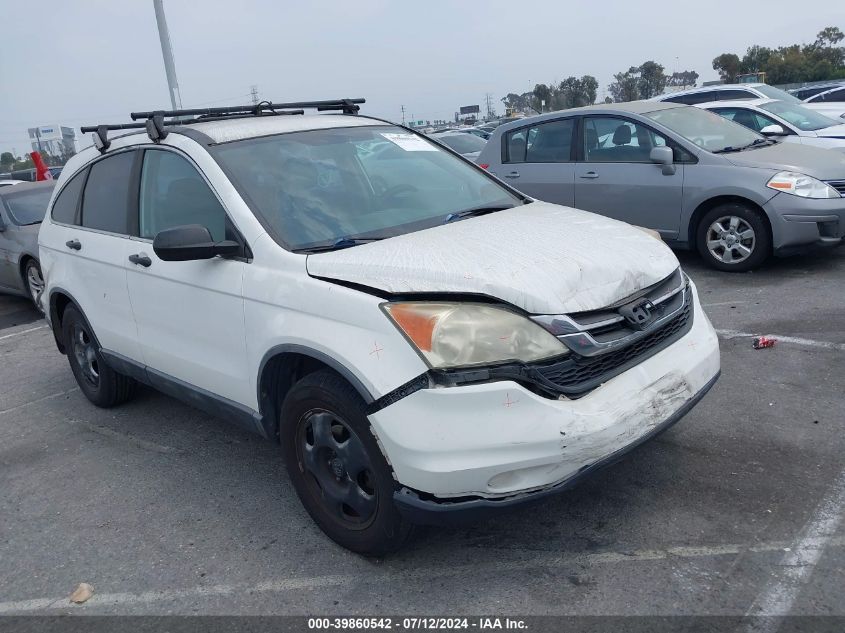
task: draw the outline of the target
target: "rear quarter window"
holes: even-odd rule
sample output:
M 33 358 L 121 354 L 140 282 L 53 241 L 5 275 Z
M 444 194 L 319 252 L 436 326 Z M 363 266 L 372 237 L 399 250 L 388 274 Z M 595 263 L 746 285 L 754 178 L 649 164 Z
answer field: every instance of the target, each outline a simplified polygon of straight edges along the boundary
M 65 187 L 61 190 L 52 207 L 51 216 L 54 221 L 65 224 L 78 224 L 77 217 L 77 213 L 80 196 L 87 174 L 87 168 L 72 177 Z
M 82 226 L 92 229 L 121 234 L 129 234 L 129 184 L 137 153 L 136 151 L 126 151 L 100 160 L 91 165 L 82 200 Z

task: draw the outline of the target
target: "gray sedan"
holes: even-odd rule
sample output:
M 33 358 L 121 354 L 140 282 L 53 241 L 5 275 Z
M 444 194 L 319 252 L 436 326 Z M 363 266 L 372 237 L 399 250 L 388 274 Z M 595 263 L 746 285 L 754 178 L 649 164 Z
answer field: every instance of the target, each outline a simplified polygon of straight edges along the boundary
M 656 230 L 667 243 L 678 248 L 697 249 L 709 264 L 721 270 L 740 271 L 756 267 L 771 254 L 784 255 L 811 247 L 841 245 L 845 234 L 845 157 L 842 153 L 769 139 L 742 126 L 695 107 L 650 101 L 593 106 L 550 113 L 509 123 L 496 129 L 476 162 L 525 193 L 539 199 L 587 210 Z
M 30 297 L 35 305 L 44 285 L 38 258 L 38 230 L 44 216 L 55 185 L 54 181 L 26 183 L 0 188 L 0 292 L 24 295 Z

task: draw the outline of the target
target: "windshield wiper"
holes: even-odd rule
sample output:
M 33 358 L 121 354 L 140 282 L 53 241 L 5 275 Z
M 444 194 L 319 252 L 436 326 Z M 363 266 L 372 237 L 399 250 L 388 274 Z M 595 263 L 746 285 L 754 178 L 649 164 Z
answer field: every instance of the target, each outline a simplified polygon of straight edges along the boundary
M 315 253 L 332 251 L 357 246 L 363 244 L 386 239 L 383 237 L 343 237 L 330 243 L 320 244 L 309 247 L 294 250 L 294 252 L 301 253 Z
M 777 142 L 773 140 L 766 138 L 759 138 L 761 139 L 756 139 L 749 144 L 736 147 L 730 146 L 718 150 L 714 150 L 712 153 L 718 154 L 722 153 L 737 152 L 749 149 L 757 146 L 764 143 L 767 144 L 772 144 Z
M 451 213 L 446 216 L 442 224 L 444 224 L 470 217 L 474 217 L 513 208 L 513 205 L 494 205 L 492 206 L 484 206 L 473 208 Z

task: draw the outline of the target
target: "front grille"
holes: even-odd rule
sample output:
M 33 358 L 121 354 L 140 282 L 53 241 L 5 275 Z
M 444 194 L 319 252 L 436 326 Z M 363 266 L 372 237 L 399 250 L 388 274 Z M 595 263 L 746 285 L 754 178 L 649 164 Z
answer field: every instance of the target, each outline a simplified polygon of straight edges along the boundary
M 827 181 L 827 185 L 828 184 L 839 192 L 840 194 L 845 195 L 845 180 L 839 180 L 837 181 Z
M 570 397 L 579 397 L 613 377 L 621 373 L 634 364 L 638 363 L 668 346 L 687 331 L 692 323 L 692 301 L 691 294 L 687 289 L 683 307 L 677 314 L 659 328 L 620 350 L 593 357 L 588 357 L 573 355 L 562 361 L 551 365 L 534 368 L 535 376 L 540 384 L 550 390 L 563 393 Z

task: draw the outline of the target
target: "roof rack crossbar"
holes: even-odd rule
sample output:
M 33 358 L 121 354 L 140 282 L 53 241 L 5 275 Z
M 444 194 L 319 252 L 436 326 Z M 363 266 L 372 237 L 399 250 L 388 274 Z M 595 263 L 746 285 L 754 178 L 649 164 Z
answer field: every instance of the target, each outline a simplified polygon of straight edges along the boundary
M 354 114 L 358 112 L 359 108 L 358 104 L 365 103 L 365 99 L 360 98 L 356 99 L 344 99 L 306 102 L 278 103 L 271 103 L 263 102 L 256 105 L 252 104 L 246 105 L 209 108 L 181 109 L 181 110 L 132 112 L 130 116 L 132 120 L 147 119 L 157 115 L 166 117 L 201 116 L 216 116 L 228 114 L 259 114 L 265 110 L 294 109 L 316 109 L 320 111 L 341 110 L 345 113 Z

